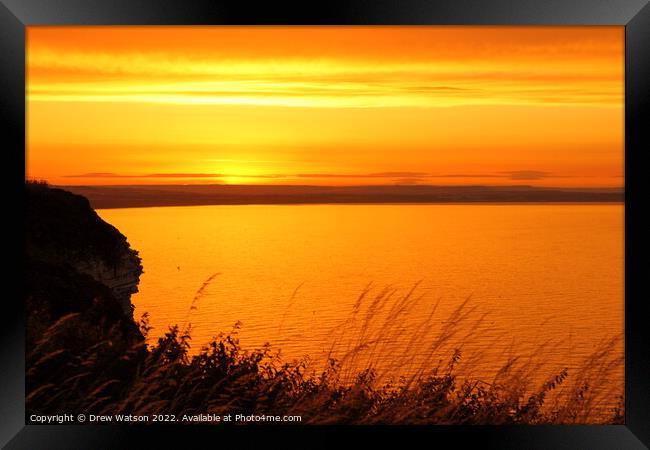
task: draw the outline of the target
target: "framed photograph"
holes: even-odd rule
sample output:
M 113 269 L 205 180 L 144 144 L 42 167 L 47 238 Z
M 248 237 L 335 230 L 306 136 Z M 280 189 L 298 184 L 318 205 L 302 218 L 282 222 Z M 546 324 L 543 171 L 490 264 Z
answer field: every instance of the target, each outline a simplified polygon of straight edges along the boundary
M 428 439 L 499 448 L 646 448 L 650 444 L 648 335 L 644 280 L 648 276 L 643 154 L 648 145 L 648 128 L 642 118 L 648 103 L 650 7 L 644 0 L 549 2 L 351 2 L 286 8 L 207 1 L 131 2 L 4 0 L 0 7 L 2 44 L 2 111 L 13 196 L 21 200 L 8 235 L 25 237 L 9 260 L 21 261 L 22 292 L 8 297 L 3 340 L 3 444 L 8 448 L 123 448 L 136 440 L 187 443 L 194 439 L 287 440 L 299 432 L 303 439 L 336 442 L 336 430 L 382 440 L 416 433 Z

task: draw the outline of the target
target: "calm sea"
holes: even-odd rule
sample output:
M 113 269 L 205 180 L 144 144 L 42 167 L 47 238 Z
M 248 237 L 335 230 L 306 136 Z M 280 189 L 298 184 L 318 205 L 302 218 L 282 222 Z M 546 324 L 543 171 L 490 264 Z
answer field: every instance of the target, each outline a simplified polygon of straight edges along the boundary
M 136 317 L 148 311 L 152 327 L 151 339 L 163 334 L 169 325 L 192 323 L 192 351 L 196 351 L 212 337 L 241 323 L 238 333 L 243 347 L 254 350 L 269 341 L 286 360 L 308 357 L 315 368 L 332 355 L 356 367 L 370 364 L 390 375 L 409 375 L 421 368 L 445 364 L 455 349 L 461 349 L 459 368 L 490 380 L 509 357 L 529 358 L 543 365 L 536 370 L 541 378 L 566 366 L 575 372 L 604 340 L 624 333 L 624 206 L 620 204 L 420 204 L 412 205 L 250 205 L 117 209 L 97 211 L 103 219 L 117 227 L 140 253 L 144 267 L 138 294 L 133 297 Z M 611 381 L 622 384 L 622 367 Z M 623 349 L 621 341 L 613 349 L 621 357 Z M 203 284 L 216 273 L 215 277 L 197 294 Z

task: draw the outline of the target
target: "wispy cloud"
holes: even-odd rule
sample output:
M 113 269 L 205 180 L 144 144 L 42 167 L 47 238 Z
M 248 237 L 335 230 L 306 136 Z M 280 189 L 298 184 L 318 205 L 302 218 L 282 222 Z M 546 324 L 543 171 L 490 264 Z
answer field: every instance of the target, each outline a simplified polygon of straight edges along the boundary
M 227 173 L 158 173 L 136 174 L 122 174 L 106 172 L 96 172 L 65 175 L 64 178 L 115 178 L 148 179 L 154 178 L 167 179 L 181 178 L 186 179 L 210 179 L 229 178 L 274 179 L 385 179 L 404 184 L 416 184 L 431 179 L 478 179 L 485 178 L 506 179 L 518 181 L 529 180 L 539 180 L 551 178 L 568 178 L 572 175 L 561 175 L 545 171 L 529 170 L 519 170 L 515 171 L 505 171 L 486 173 L 457 173 L 441 174 L 412 171 L 375 172 L 367 173 L 308 173 L 286 174 L 249 174 Z
M 335 108 L 404 107 L 442 107 L 472 105 L 585 105 L 618 106 L 622 105 L 623 91 L 620 83 L 583 80 L 563 83 L 550 76 L 541 89 L 535 82 L 518 81 L 515 75 L 490 74 L 483 80 L 462 80 L 462 74 L 448 76 L 451 83 L 468 86 L 426 86 L 422 84 L 440 77 L 437 73 L 422 74 L 422 79 L 411 79 L 413 75 L 406 75 L 389 83 L 376 83 L 370 78 L 364 82 L 344 81 L 332 82 L 323 76 L 315 74 L 313 80 L 301 81 L 280 81 L 262 73 L 254 80 L 239 79 L 234 83 L 226 81 L 181 81 L 170 84 L 158 84 L 154 81 L 135 80 L 129 83 L 113 83 L 107 82 L 90 85 L 75 82 L 51 84 L 33 79 L 28 86 L 28 98 L 32 101 L 157 103 L 207 105 L 242 105 Z M 479 89 L 472 85 L 482 85 Z
M 549 178 L 575 178 L 575 175 L 565 174 L 557 174 L 552 172 L 533 170 L 517 170 L 515 171 L 503 171 L 498 173 L 508 177 L 513 180 L 539 180 Z M 589 177 L 584 175 L 582 177 Z
M 211 178 L 222 177 L 222 174 L 210 173 L 162 173 L 140 174 L 122 174 L 107 172 L 92 172 L 88 173 L 65 175 L 62 177 L 67 178 Z
M 553 177 L 558 178 L 549 172 L 533 170 L 519 170 L 517 171 L 507 171 L 501 172 L 513 180 L 538 180 L 546 178 Z
M 439 48 L 424 52 L 413 59 L 400 59 L 393 55 L 373 58 L 349 57 L 343 52 L 337 57 L 297 56 L 288 51 L 281 55 L 247 58 L 235 54 L 227 57 L 187 55 L 172 51 L 133 51 L 87 50 L 32 44 L 28 47 L 28 98 L 33 101 L 84 102 L 135 102 L 210 105 L 245 105 L 330 108 L 405 107 L 440 107 L 466 105 L 520 104 L 547 105 L 584 104 L 604 106 L 622 105 L 622 64 L 617 66 L 615 45 L 602 54 L 583 42 L 582 47 L 556 43 L 556 48 L 537 53 L 538 63 L 532 68 L 524 52 L 513 53 L 504 51 L 511 47 L 501 42 L 500 47 L 493 44 L 495 55 L 482 54 L 482 47 L 473 47 L 475 55 L 455 56 Z M 530 52 L 540 48 L 528 43 Z
M 423 172 L 380 172 L 378 173 L 352 174 L 340 173 L 300 173 L 293 176 L 303 178 L 382 178 L 405 177 L 420 177 L 429 175 Z

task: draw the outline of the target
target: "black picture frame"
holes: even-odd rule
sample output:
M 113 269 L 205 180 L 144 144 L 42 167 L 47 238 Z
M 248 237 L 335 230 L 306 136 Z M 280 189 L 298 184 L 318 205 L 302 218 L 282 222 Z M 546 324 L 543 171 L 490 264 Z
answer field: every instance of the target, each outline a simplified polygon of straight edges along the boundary
M 433 427 L 420 427 L 416 430 L 402 427 L 358 427 L 351 431 L 363 439 L 390 439 L 402 434 L 416 432 L 433 445 L 440 439 L 452 439 L 456 448 L 468 443 L 503 449 L 516 448 L 584 448 L 633 449 L 650 447 L 650 340 L 647 323 L 646 305 L 648 288 L 645 282 L 650 274 L 648 259 L 648 219 L 644 217 L 645 201 L 643 189 L 646 180 L 643 153 L 650 149 L 648 126 L 644 120 L 650 99 L 650 7 L 647 0 L 490 0 L 460 0 L 441 2 L 422 0 L 390 0 L 305 3 L 289 6 L 272 3 L 226 2 L 215 0 L 0 0 L 0 109 L 5 167 L 3 182 L 7 198 L 22 199 L 25 167 L 25 26 L 34 25 L 295 25 L 625 25 L 626 52 L 625 85 L 625 371 L 625 425 L 605 426 Z M 24 312 L 18 274 L 5 282 L 0 351 L 0 443 L 8 448 L 131 448 L 136 437 L 177 446 L 191 444 L 193 438 L 208 437 L 216 446 L 219 433 L 227 433 L 243 442 L 260 433 L 281 445 L 292 443 L 289 433 L 318 434 L 318 441 L 303 441 L 306 447 L 338 439 L 332 432 L 342 427 L 238 427 L 224 428 L 179 426 L 169 427 L 118 427 L 114 425 L 25 425 Z M 22 208 L 19 200 L 4 221 L 9 225 L 5 240 L 20 243 L 11 236 L 22 236 Z M 23 248 L 19 246 L 5 258 L 19 271 Z

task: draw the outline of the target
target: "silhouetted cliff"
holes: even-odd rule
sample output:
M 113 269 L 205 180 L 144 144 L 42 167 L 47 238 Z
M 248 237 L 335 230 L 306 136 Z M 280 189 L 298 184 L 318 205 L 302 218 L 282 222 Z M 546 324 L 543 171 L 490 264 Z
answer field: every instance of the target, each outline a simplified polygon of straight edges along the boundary
M 25 203 L 26 207 L 25 228 L 26 235 L 25 294 L 28 346 L 40 338 L 40 334 L 51 325 L 66 315 L 77 314 L 78 328 L 82 334 L 76 338 L 79 344 L 97 342 L 96 338 L 112 329 L 119 331 L 123 345 L 129 345 L 143 338 L 133 319 L 133 308 L 129 297 L 136 291 L 142 266 L 136 250 L 131 249 L 125 237 L 115 228 L 102 220 L 90 206 L 87 199 L 60 189 L 54 189 L 42 184 L 27 183 L 25 187 Z

